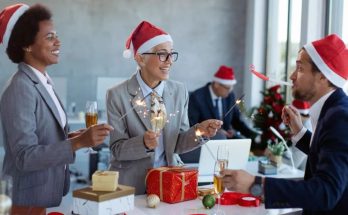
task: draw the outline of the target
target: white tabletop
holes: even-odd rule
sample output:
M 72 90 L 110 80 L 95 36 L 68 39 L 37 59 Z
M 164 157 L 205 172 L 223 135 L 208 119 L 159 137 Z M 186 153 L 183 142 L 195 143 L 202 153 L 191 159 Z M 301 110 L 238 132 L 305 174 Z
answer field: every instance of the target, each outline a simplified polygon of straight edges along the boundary
M 146 204 L 146 195 L 140 195 L 135 197 L 135 206 L 134 210 L 126 212 L 127 215 L 180 215 L 201 214 L 205 214 L 209 215 L 214 213 L 217 207 L 217 204 L 211 209 L 204 209 L 201 199 L 198 198 L 194 200 L 182 202 L 174 204 L 170 204 L 162 202 L 155 208 L 148 208 Z M 298 209 L 277 209 L 265 210 L 263 203 L 258 207 L 243 207 L 236 205 L 221 205 L 220 209 L 224 211 L 226 215 L 234 215 L 238 214 L 249 215 L 265 215 L 282 214 L 300 210 Z
M 257 175 L 262 176 L 276 178 L 298 179 L 303 179 L 304 175 L 304 171 L 298 169 L 294 169 L 290 166 L 286 164 L 282 164 L 278 167 L 277 172 L 277 174 L 273 175 L 264 175 L 260 173 L 258 173 L 258 161 L 249 161 L 246 167 L 246 171 L 253 175 Z M 199 183 L 204 182 L 213 182 L 213 174 L 211 175 L 199 175 L 198 180 Z M 194 167 L 198 165 L 199 164 L 188 164 L 189 167 Z

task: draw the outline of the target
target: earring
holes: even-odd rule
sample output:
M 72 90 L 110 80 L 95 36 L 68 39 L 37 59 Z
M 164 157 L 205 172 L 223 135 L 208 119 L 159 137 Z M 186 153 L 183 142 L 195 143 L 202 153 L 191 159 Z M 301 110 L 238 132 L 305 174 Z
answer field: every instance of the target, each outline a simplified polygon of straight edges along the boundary
M 27 48 L 29 47 L 25 48 L 24 47 L 24 51 L 29 52 L 31 52 L 31 48 Z

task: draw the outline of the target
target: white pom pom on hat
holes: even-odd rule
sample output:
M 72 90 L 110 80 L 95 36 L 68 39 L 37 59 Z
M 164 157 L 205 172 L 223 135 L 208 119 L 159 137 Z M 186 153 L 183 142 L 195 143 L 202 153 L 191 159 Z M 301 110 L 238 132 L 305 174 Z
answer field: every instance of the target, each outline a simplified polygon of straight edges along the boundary
M 22 14 L 29 9 L 29 6 L 25 4 L 20 3 L 18 4 L 11 5 L 3 9 L 0 14 L 0 43 L 2 43 L 5 49 L 6 50 L 13 28 L 16 23 Z
M 165 42 L 173 42 L 171 36 L 159 28 L 146 21 L 142 21 L 133 31 L 128 38 L 126 42 L 126 48 L 123 53 L 123 57 L 128 58 L 130 58 L 133 50 L 133 55 L 134 57 L 136 53 L 143 53 L 149 50 L 155 46 Z

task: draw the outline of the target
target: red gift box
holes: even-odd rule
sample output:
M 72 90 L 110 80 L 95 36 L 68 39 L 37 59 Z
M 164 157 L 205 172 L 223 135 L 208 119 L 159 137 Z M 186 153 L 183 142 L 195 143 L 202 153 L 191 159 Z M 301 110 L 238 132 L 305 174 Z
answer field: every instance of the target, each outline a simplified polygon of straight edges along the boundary
M 195 169 L 187 169 L 179 167 L 162 167 L 158 168 L 150 169 L 146 177 L 146 182 L 147 194 L 155 194 L 159 196 L 161 201 L 169 203 L 175 203 L 195 199 L 197 198 L 198 171 Z

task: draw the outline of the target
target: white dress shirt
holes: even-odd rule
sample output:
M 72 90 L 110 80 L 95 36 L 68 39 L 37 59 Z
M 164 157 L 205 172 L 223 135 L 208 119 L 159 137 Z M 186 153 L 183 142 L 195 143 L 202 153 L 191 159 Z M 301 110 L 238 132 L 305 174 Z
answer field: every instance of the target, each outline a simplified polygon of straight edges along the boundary
M 310 142 L 310 146 L 312 143 L 312 139 L 314 135 L 318 121 L 322 108 L 324 104 L 328 98 L 334 91 L 334 89 L 323 96 L 316 102 L 312 105 L 309 111 L 312 128 L 312 134 Z M 304 135 L 308 129 L 303 126 L 301 130 L 295 135 L 291 138 L 293 143 L 296 144 Z
M 216 99 L 218 99 L 218 104 L 217 102 L 219 113 L 219 119 L 222 119 L 223 114 L 222 103 L 222 98 L 215 95 L 215 94 L 212 88 L 212 87 L 211 83 L 209 86 L 209 90 L 211 95 L 212 101 L 214 107 L 216 106 L 216 102 L 215 104 Z
M 150 94 L 154 91 L 160 96 L 162 97 L 165 83 L 165 81 L 161 81 L 161 82 L 157 87 L 153 89 L 148 86 L 143 80 L 140 74 L 140 71 L 138 70 L 136 77 L 139 84 L 144 97 L 146 97 L 145 100 L 147 107 L 150 107 L 151 100 L 151 96 L 147 96 Z M 163 139 L 163 134 L 161 131 L 158 141 L 158 145 L 155 149 L 155 158 L 154 162 L 153 167 L 167 166 L 167 162 L 165 157 L 165 153 Z
M 60 122 L 63 129 L 66 125 L 67 119 L 66 120 L 66 115 L 55 93 L 53 89 L 53 83 L 46 71 L 45 74 L 42 73 L 38 70 L 31 66 L 27 64 L 34 72 L 34 73 L 38 78 L 41 82 L 49 94 L 53 101 L 58 111 L 60 119 Z

